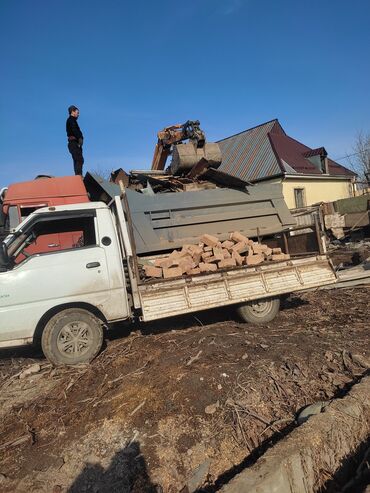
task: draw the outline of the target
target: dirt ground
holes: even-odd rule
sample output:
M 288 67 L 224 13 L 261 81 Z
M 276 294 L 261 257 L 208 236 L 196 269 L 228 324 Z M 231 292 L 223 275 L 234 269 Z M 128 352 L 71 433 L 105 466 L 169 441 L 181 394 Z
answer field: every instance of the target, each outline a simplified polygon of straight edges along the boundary
M 278 317 L 264 327 L 240 322 L 232 309 L 222 309 L 144 325 L 118 326 L 112 331 L 104 351 L 89 365 L 76 368 L 52 368 L 42 357 L 28 349 L 0 352 L 0 459 L 0 492 L 97 493 L 104 492 L 215 492 L 228 478 L 258 458 L 261 453 L 294 427 L 297 413 L 304 405 L 341 395 L 368 370 L 370 355 L 369 332 L 369 306 L 370 288 L 362 288 L 335 291 L 313 292 L 294 296 L 286 300 Z

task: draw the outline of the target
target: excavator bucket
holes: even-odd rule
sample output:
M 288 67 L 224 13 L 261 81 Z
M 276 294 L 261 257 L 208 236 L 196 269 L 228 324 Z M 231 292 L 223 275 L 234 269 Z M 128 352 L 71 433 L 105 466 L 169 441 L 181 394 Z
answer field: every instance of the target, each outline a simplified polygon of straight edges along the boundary
M 171 172 L 173 175 L 186 174 L 197 164 L 204 158 L 208 162 L 208 167 L 217 168 L 220 166 L 222 158 L 220 148 L 217 143 L 205 143 L 202 147 L 198 147 L 192 142 L 187 143 L 181 143 L 174 146 L 172 155 L 172 159 L 170 167 Z

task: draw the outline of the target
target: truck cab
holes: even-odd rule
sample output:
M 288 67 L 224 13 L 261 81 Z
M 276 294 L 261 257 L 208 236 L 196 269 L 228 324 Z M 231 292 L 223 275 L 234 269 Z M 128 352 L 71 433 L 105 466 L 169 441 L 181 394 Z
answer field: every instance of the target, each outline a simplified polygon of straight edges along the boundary
M 90 352 L 94 353 L 96 347 L 100 349 L 102 335 L 101 328 L 102 321 L 114 321 L 129 318 L 129 308 L 119 241 L 111 210 L 103 203 L 89 203 L 72 205 L 42 208 L 34 212 L 1 243 L 0 262 L 0 347 L 18 346 L 35 342 L 38 338 L 39 330 L 43 329 L 43 342 L 49 347 L 44 351 L 51 355 L 58 353 L 63 355 L 59 362 L 63 363 L 83 361 Z M 45 342 L 45 322 L 51 320 L 56 313 L 64 313 L 71 322 L 64 325 L 65 329 L 57 341 L 52 339 Z M 44 240 L 52 235 L 72 235 L 80 234 L 80 243 L 72 245 L 66 242 L 57 250 L 50 250 Z M 77 312 L 82 314 L 82 319 L 71 318 Z M 29 247 L 38 245 L 37 252 Z M 46 245 L 43 250 L 40 245 Z

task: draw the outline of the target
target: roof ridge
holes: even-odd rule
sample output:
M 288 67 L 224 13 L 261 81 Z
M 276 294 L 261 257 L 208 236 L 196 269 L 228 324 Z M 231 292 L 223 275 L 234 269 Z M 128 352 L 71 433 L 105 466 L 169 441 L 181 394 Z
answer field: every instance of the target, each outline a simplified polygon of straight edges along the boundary
M 215 142 L 221 142 L 233 137 L 235 137 L 246 132 L 253 130 L 257 128 L 268 124 L 273 122 L 275 123 L 277 122 L 281 126 L 277 118 L 273 118 L 275 119 L 270 120 L 255 126 L 244 130 L 232 135 L 225 138 L 221 139 Z M 284 133 L 286 132 L 283 129 Z
M 269 133 L 268 131 L 267 135 L 271 147 L 276 159 L 279 166 L 284 175 L 285 171 L 285 169 L 283 165 L 282 160 L 278 154 L 274 144 L 273 142 L 273 138 L 270 131 Z M 285 132 L 284 133 L 286 136 Z

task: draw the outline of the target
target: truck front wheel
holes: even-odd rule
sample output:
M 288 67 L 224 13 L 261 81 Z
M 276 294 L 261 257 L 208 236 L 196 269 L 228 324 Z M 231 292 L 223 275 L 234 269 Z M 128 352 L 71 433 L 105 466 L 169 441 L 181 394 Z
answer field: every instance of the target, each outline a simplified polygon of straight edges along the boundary
M 47 359 L 55 366 L 64 365 L 73 365 L 90 362 L 98 353 L 102 347 L 103 339 L 103 326 L 102 321 L 86 310 L 78 308 L 71 308 L 59 312 L 49 319 L 43 331 L 41 339 L 41 344 L 43 352 Z
M 271 298 L 251 301 L 239 306 L 237 309 L 238 314 L 244 321 L 252 323 L 261 324 L 269 322 L 273 320 L 278 313 L 280 306 L 280 298 Z

